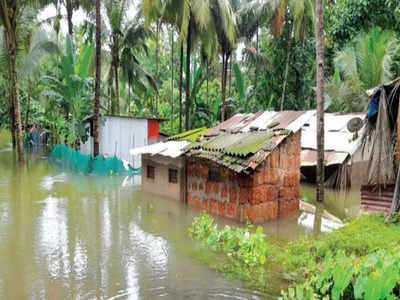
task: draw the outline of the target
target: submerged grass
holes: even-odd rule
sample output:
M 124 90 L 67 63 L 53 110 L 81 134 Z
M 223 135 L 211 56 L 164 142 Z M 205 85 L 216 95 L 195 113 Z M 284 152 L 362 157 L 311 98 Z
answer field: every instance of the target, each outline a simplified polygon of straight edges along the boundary
M 10 145 L 11 147 L 11 134 L 8 130 L 0 128 L 0 149 L 9 147 Z
M 379 251 L 383 251 L 387 255 L 394 255 L 400 247 L 400 225 L 386 223 L 383 215 L 366 215 L 350 221 L 343 227 L 333 232 L 317 237 L 307 236 L 290 242 L 284 241 L 277 242 L 275 238 L 264 234 L 260 228 L 256 229 L 250 227 L 242 228 L 236 228 L 226 227 L 220 230 L 213 222 L 212 217 L 202 214 L 195 218 L 189 230 L 190 236 L 195 240 L 201 241 L 203 246 L 213 250 L 224 257 L 225 264 L 217 268 L 229 276 L 248 281 L 251 286 L 263 291 L 270 289 L 271 284 L 278 285 L 275 289 L 279 288 L 284 289 L 291 283 L 300 284 L 311 278 L 315 278 L 322 270 L 326 269 L 327 261 L 342 257 L 349 257 L 353 260 L 362 261 Z M 331 288 L 335 285 L 328 280 Z

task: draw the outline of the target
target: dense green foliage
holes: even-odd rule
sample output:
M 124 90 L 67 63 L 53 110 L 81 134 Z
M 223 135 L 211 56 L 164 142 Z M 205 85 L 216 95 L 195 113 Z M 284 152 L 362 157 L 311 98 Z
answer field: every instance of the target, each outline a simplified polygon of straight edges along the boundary
M 319 265 L 319 269 L 314 271 L 312 277 L 303 284 L 299 284 L 294 288 L 289 288 L 287 292 L 283 292 L 281 299 L 321 299 L 328 296 L 331 300 L 347 299 L 364 299 L 368 300 L 383 299 L 397 299 L 400 295 L 400 287 L 399 283 L 400 277 L 400 253 L 391 254 L 384 250 L 374 252 L 364 257 L 356 258 L 355 255 L 347 256 L 342 249 L 334 256 L 330 253 L 324 258 L 323 262 Z
M 211 1 L 209 6 L 194 2 L 187 6 L 180 5 L 180 1 L 134 1 L 125 0 L 117 4 L 112 1 L 104 1 L 103 20 L 103 55 L 101 91 L 101 113 L 116 113 L 118 104 L 121 115 L 158 116 L 168 119 L 162 125 L 161 131 L 177 133 L 179 124 L 180 80 L 180 49 L 183 44 L 182 70 L 186 70 L 186 40 L 191 10 L 195 20 L 192 24 L 191 62 L 188 79 L 183 73 L 181 115 L 184 123 L 186 99 L 184 86 L 188 80 L 190 99 L 190 127 L 213 126 L 221 119 L 221 113 L 223 68 L 222 55 L 228 60 L 226 77 L 226 115 L 270 109 L 279 110 L 283 98 L 283 109 L 315 109 L 315 52 L 313 6 L 306 0 L 283 1 L 219 0 Z M 68 144 L 77 145 L 85 140 L 85 132 L 79 124 L 92 112 L 94 66 L 93 51 L 93 6 L 77 1 L 78 5 L 72 9 L 83 7 L 88 15 L 88 21 L 79 26 L 73 24 L 73 36 L 69 37 L 60 29 L 61 13 L 46 20 L 47 27 L 36 17 L 45 6 L 27 7 L 20 18 L 20 49 L 18 62 L 19 88 L 23 129 L 27 130 L 34 124 L 51 129 L 53 142 L 67 140 Z M 326 1 L 324 9 L 327 83 L 326 94 L 330 111 L 365 110 L 365 89 L 400 75 L 400 62 L 397 38 L 400 27 L 398 0 L 341 0 Z M 0 73 L 0 127 L 9 127 L 9 101 L 7 91 L 7 68 L 3 67 Z M 58 13 L 62 9 L 63 1 L 53 1 Z M 0 31 L 0 44 L 4 46 L 3 31 Z M 128 11 L 138 12 L 135 17 L 128 15 Z M 4 58 L 4 47 L 0 47 L 0 55 Z M 66 61 L 74 67 L 67 69 Z M 79 65 L 86 67 L 79 73 Z M 231 31 L 234 24 L 237 31 Z

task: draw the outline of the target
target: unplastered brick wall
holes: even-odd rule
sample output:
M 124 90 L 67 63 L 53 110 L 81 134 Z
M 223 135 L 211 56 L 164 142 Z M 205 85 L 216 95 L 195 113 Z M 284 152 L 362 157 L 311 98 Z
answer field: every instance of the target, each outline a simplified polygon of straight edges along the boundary
M 236 173 L 227 168 L 205 159 L 191 158 L 187 161 L 187 199 L 188 205 L 213 214 L 238 220 L 242 222 L 249 220 L 254 223 L 260 223 L 290 214 L 299 209 L 300 189 L 300 163 L 301 141 L 301 131 L 287 137 L 252 174 L 248 175 Z M 219 172 L 219 179 L 215 181 L 209 180 L 209 169 Z

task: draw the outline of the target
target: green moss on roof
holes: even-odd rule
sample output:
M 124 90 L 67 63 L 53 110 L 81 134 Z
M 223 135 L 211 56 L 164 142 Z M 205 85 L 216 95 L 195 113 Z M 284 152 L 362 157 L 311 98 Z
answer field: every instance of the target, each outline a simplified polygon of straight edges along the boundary
M 230 156 L 239 157 L 245 157 L 251 154 L 254 154 L 264 147 L 269 140 L 274 136 L 274 132 L 268 131 L 270 132 L 255 132 L 232 134 L 226 134 L 214 137 L 209 140 L 204 140 L 197 143 L 193 143 L 190 147 L 191 149 L 196 148 L 200 148 L 204 150 L 219 152 L 224 153 Z
M 209 130 L 209 129 L 205 127 L 200 127 L 202 128 L 193 129 L 179 134 L 171 137 L 167 140 L 182 141 L 186 141 L 193 142 L 197 141 L 197 139 L 207 131 Z

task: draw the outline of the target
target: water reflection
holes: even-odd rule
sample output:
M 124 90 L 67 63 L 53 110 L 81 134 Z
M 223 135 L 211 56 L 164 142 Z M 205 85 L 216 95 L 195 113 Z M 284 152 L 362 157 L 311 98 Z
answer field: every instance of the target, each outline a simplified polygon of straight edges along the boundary
M 67 173 L 53 168 L 40 156 L 28 155 L 26 165 L 20 166 L 16 163 L 11 152 L 1 152 L 0 160 L 0 299 L 7 299 L 148 299 L 162 297 L 169 299 L 221 299 L 259 299 L 268 296 L 246 288 L 239 282 L 228 280 L 192 257 L 200 256 L 212 259 L 214 255 L 203 250 L 187 236 L 187 228 L 196 212 L 178 203 L 141 193 L 136 185 L 132 185 L 132 180 L 118 177 L 100 178 Z M 270 291 L 274 296 L 279 290 L 279 286 Z

